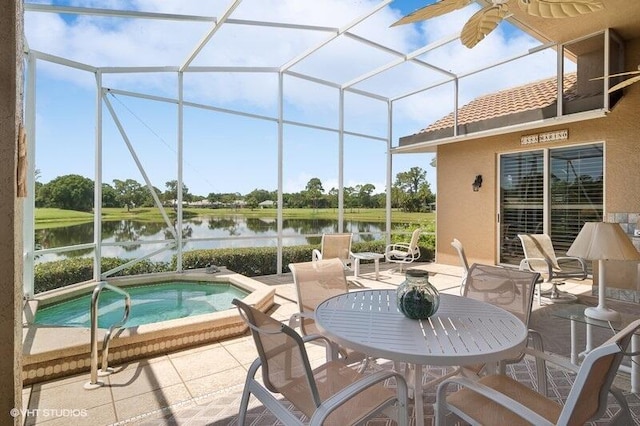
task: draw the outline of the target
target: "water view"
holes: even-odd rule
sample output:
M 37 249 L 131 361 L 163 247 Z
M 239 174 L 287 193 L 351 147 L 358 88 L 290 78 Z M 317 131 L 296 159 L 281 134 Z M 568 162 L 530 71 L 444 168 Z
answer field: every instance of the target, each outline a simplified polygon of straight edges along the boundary
M 200 216 L 183 219 L 183 238 L 198 240 L 185 243 L 184 250 L 240 247 L 253 247 L 276 246 L 277 224 L 275 218 L 253 218 L 240 215 Z M 173 238 L 171 230 L 164 221 L 119 220 L 102 222 L 102 253 L 104 257 L 137 258 L 160 249 L 165 243 L 144 243 L 154 241 L 161 241 Z M 287 246 L 313 244 L 320 244 L 320 234 L 338 232 L 338 220 L 324 219 L 295 219 L 283 219 L 283 244 Z M 94 242 L 93 222 L 86 223 L 40 229 L 36 231 L 36 246 L 42 249 L 65 247 Z M 380 239 L 385 231 L 385 222 L 344 220 L 344 231 L 354 233 L 353 242 Z M 93 248 L 67 252 L 39 254 L 36 262 L 44 262 L 75 257 L 87 257 L 93 254 Z M 176 252 L 174 248 L 152 258 L 155 260 L 169 260 Z M 197 239 L 215 239 L 203 241 Z

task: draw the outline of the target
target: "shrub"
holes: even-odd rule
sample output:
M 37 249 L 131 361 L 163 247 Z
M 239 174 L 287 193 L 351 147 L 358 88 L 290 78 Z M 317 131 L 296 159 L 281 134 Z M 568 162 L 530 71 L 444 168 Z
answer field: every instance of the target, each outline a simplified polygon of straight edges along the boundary
M 184 270 L 204 268 L 210 265 L 223 266 L 232 271 L 250 277 L 277 274 L 277 247 L 259 247 L 251 248 L 205 249 L 189 251 L 182 254 L 182 262 Z M 93 258 L 72 258 L 63 260 L 43 263 L 35 265 L 35 293 L 42 292 L 93 279 Z M 154 262 L 150 260 L 144 260 L 117 272 L 112 276 L 123 276 L 176 270 L 176 255 L 170 262 Z M 290 272 L 287 264 L 301 262 L 310 261 L 312 249 L 320 249 L 320 245 L 304 245 L 283 247 L 283 272 Z M 353 242 L 352 247 L 352 252 L 369 252 L 384 253 L 385 243 L 381 240 L 367 242 Z M 102 261 L 102 273 L 129 262 L 129 259 L 114 258 L 104 257 Z M 424 244 L 421 237 L 420 243 L 421 255 L 419 261 L 424 262 L 433 260 L 434 254 L 434 245 Z
M 93 258 L 71 258 L 62 260 L 37 264 L 34 269 L 34 292 L 38 293 L 66 286 L 72 284 L 87 281 L 93 278 Z M 167 262 L 155 262 L 148 260 L 144 260 L 115 273 L 113 276 L 123 276 L 166 271 L 170 270 Z M 127 259 L 105 257 L 102 261 L 101 265 L 102 273 L 131 261 Z

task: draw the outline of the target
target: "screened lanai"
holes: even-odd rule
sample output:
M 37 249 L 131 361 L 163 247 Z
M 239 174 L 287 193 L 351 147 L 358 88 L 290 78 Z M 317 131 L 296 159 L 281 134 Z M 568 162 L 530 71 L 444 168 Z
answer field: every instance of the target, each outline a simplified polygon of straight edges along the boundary
M 459 42 L 459 28 L 481 5 L 475 3 L 457 12 L 414 25 L 390 27 L 393 22 L 423 4 L 409 1 L 252 1 L 194 1 L 128 2 L 120 8 L 103 8 L 100 2 L 71 2 L 64 5 L 25 2 L 26 65 L 25 120 L 28 148 L 28 188 L 24 211 L 25 295 L 33 295 L 34 263 L 69 253 L 81 253 L 94 259 L 94 280 L 104 278 L 143 259 L 159 258 L 174 252 L 176 269 L 181 272 L 183 252 L 213 246 L 240 247 L 247 238 L 240 229 L 226 237 L 203 237 L 183 232 L 183 192 L 176 191 L 175 207 L 163 205 L 155 190 L 169 180 L 198 194 L 274 189 L 277 194 L 274 232 L 251 238 L 278 249 L 277 271 L 283 272 L 282 248 L 297 243 L 283 227 L 284 194 L 304 186 L 310 178 L 318 177 L 337 194 L 337 232 L 347 231 L 389 241 L 392 231 L 391 189 L 395 174 L 416 165 L 426 169 L 435 191 L 435 171 L 429 165 L 434 154 L 400 149 L 398 139 L 421 129 L 478 96 L 555 75 L 561 88 L 562 76 L 575 70 L 574 58 L 559 45 L 534 39 L 511 17 L 472 50 Z M 34 220 L 36 178 L 46 181 L 70 173 L 90 177 L 95 183 L 91 239 L 43 247 L 36 246 Z M 162 238 L 102 238 L 103 184 L 132 177 L 149 190 L 168 230 Z M 385 223 L 380 231 L 344 229 L 345 187 L 372 182 L 386 197 Z M 145 249 L 125 264 L 101 273 L 104 255 L 123 255 L 134 245 Z M 455 112 L 452 138 L 461 137 Z

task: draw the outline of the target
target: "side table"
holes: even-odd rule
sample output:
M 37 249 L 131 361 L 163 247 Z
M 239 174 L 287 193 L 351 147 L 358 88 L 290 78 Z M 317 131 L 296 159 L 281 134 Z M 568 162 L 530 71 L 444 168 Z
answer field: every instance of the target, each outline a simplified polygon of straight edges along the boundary
M 375 274 L 375 280 L 379 280 L 379 260 L 385 257 L 383 254 L 371 252 L 362 252 L 358 253 L 351 253 L 351 256 L 354 260 L 354 277 L 359 277 L 360 269 L 360 260 L 374 260 Z
M 550 314 L 555 317 L 570 320 L 571 342 L 571 362 L 575 365 L 579 365 L 579 359 L 587 354 L 594 348 L 593 341 L 593 332 L 594 328 L 602 328 L 611 330 L 611 335 L 621 330 L 636 319 L 637 315 L 621 313 L 621 321 L 612 322 L 594 319 L 584 316 L 584 310 L 588 306 L 581 304 L 566 305 Z M 630 373 L 631 392 L 636 393 L 640 392 L 640 355 L 631 356 L 631 367 L 621 365 L 620 370 Z M 577 327 L 578 323 L 586 324 L 585 349 L 583 352 L 579 352 L 577 340 Z M 632 336 L 630 352 L 635 353 L 640 350 L 640 335 L 635 334 Z

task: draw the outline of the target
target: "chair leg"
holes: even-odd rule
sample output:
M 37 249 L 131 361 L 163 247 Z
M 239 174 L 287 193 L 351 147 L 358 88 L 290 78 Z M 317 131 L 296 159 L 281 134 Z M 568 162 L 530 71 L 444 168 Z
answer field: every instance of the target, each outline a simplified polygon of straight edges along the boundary
M 540 358 L 536 358 L 537 390 L 541 394 L 548 397 L 548 387 L 547 374 L 546 361 Z M 544 352 L 542 337 L 538 332 L 533 330 L 529 330 L 529 337 L 532 347 L 536 350 L 540 352 Z
M 244 387 L 239 410 L 238 415 L 238 425 L 240 426 L 245 424 L 245 420 L 248 407 L 249 398 L 251 393 L 249 389 L 249 385 L 248 381 L 251 379 L 247 378 L 247 382 Z
M 256 359 L 251 365 L 248 370 L 242 395 L 238 415 L 238 425 L 240 426 L 245 424 L 245 420 L 248 407 L 248 404 L 251 393 L 250 391 L 252 382 L 255 380 L 255 375 L 258 369 L 261 365 L 260 359 Z
M 620 426 L 633 424 L 633 420 L 631 415 L 629 406 L 627 400 L 619 389 L 612 387 L 611 386 L 610 391 L 620 406 L 620 411 L 615 415 L 610 424 L 615 426 L 620 425 Z

